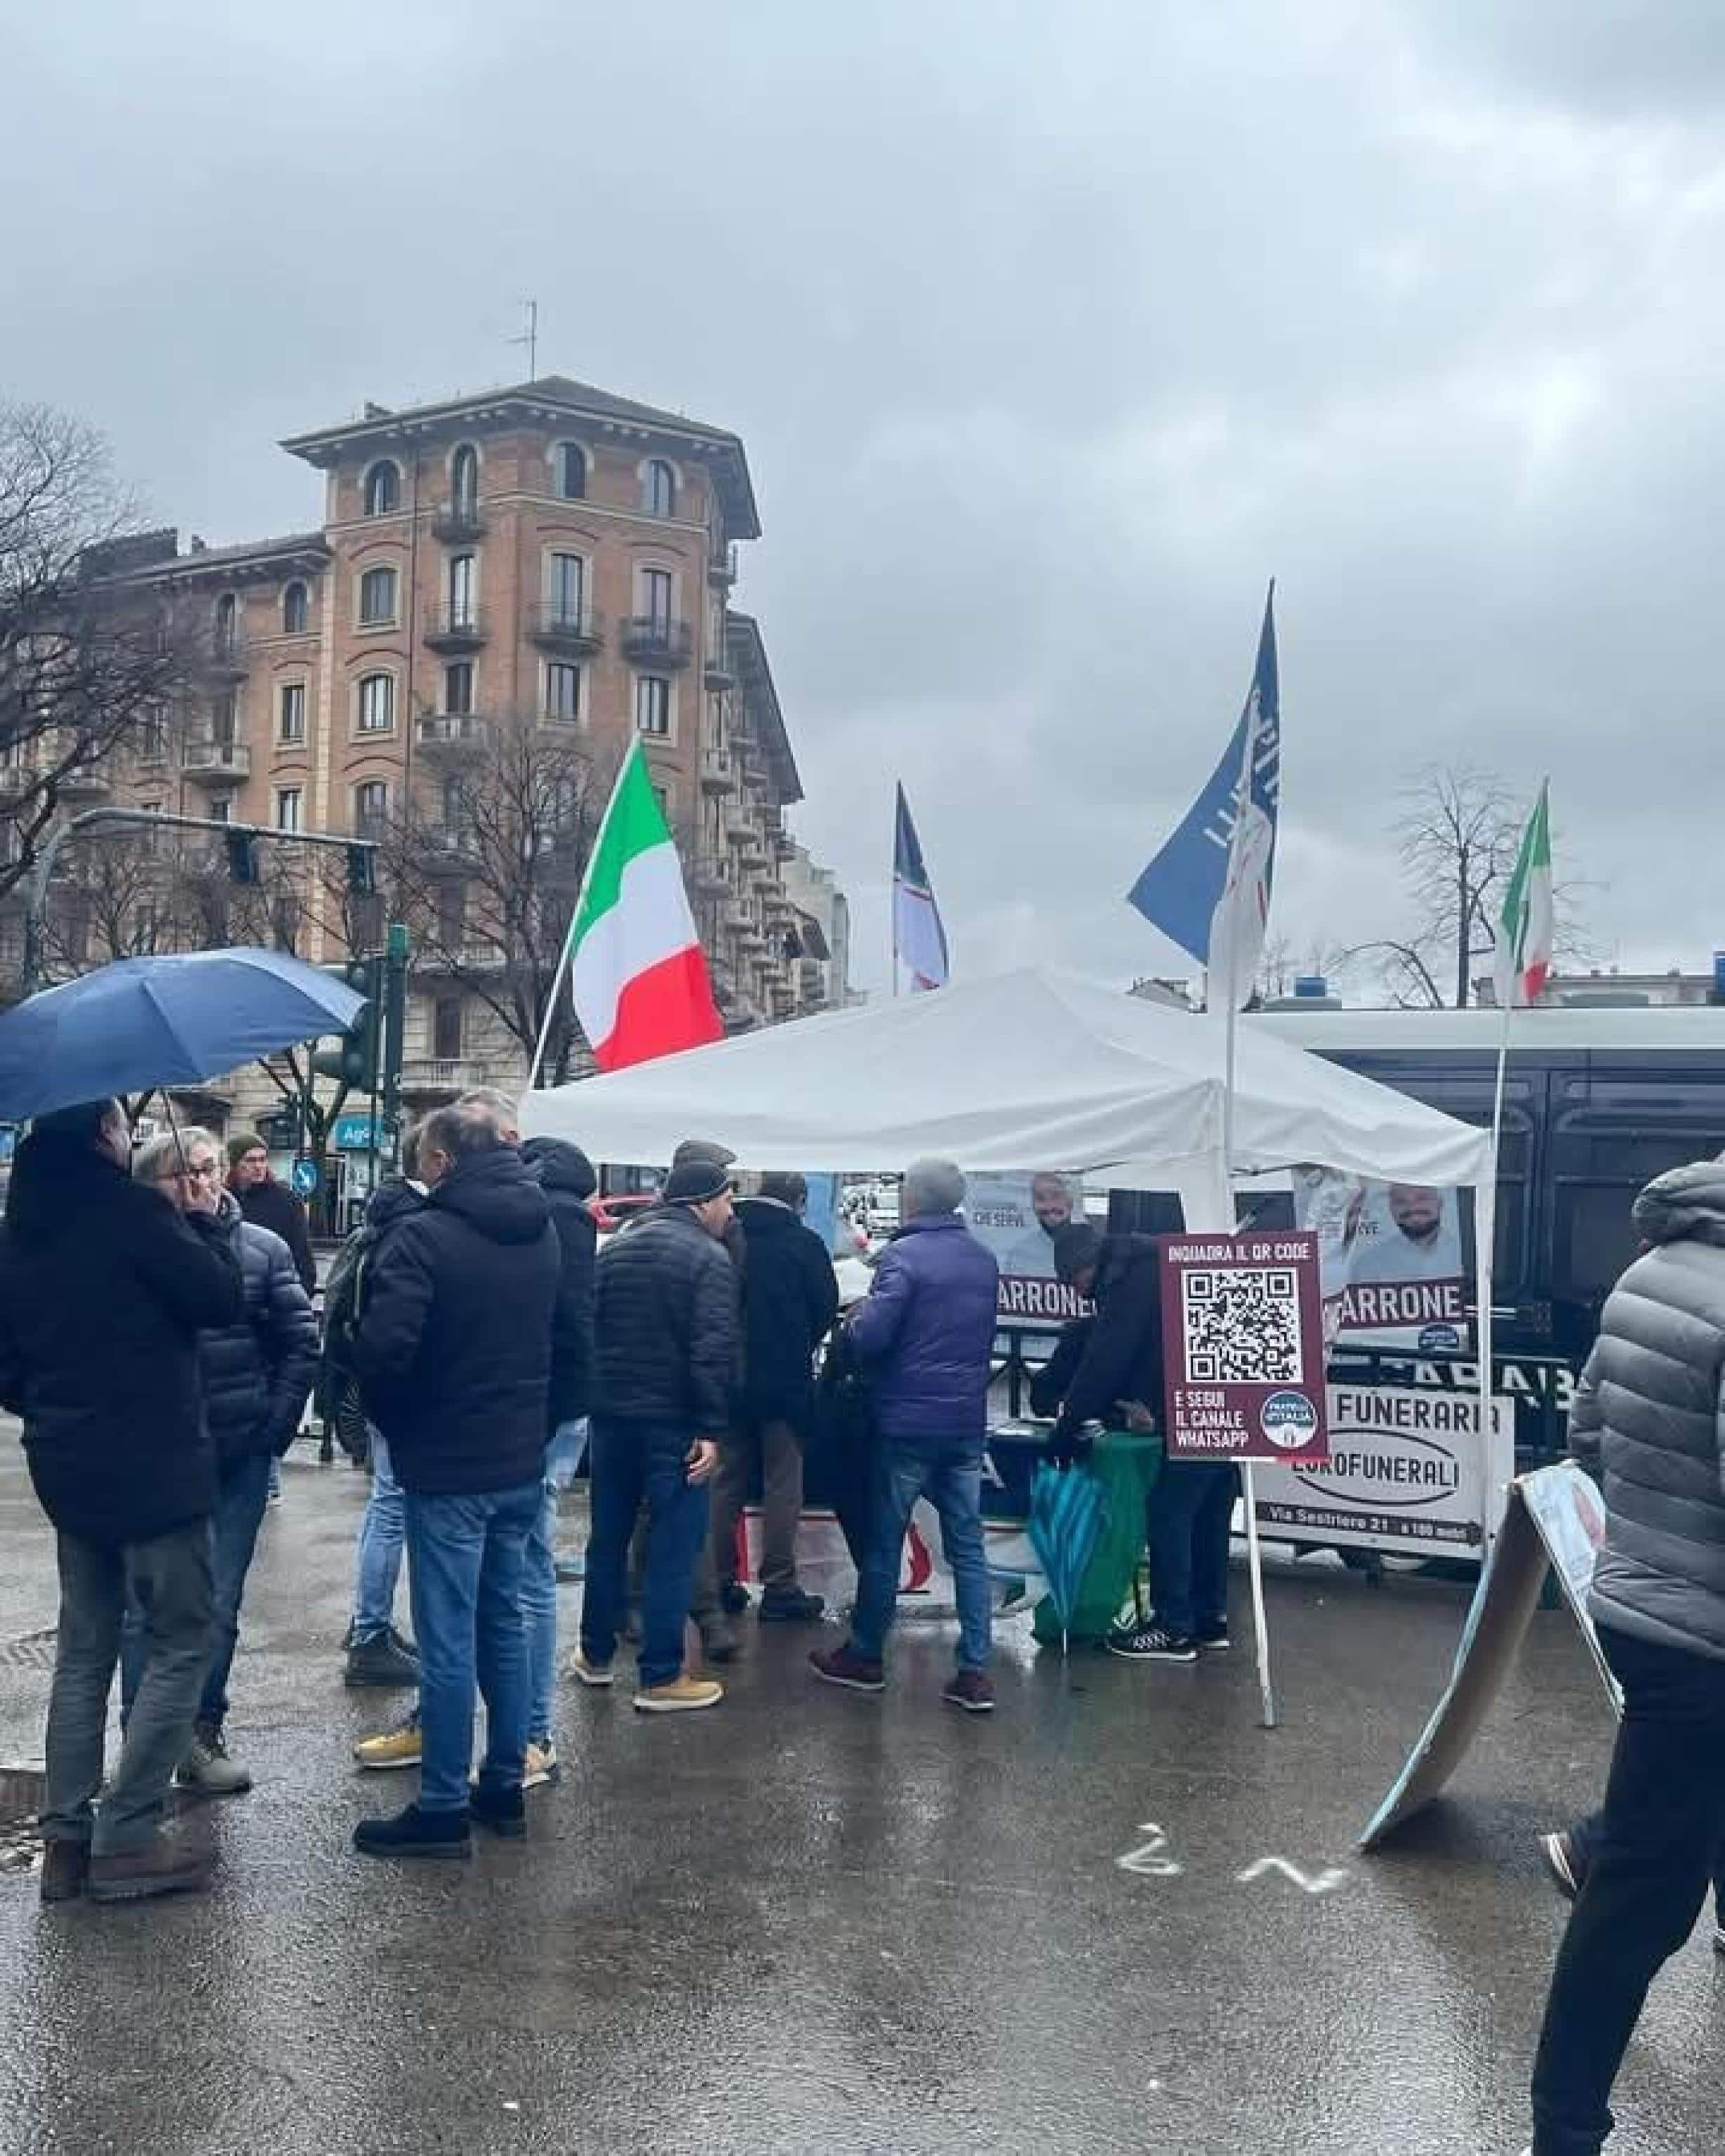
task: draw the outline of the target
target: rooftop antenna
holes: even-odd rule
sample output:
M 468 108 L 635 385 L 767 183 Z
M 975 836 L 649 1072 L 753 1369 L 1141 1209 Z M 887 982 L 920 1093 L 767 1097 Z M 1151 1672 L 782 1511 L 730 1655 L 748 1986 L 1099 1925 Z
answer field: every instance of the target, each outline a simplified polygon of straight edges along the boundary
M 538 320 L 538 303 L 536 299 L 527 299 L 522 302 L 525 312 L 525 327 L 522 334 L 506 340 L 509 344 L 526 346 L 529 362 L 528 381 L 536 380 L 536 356 Z

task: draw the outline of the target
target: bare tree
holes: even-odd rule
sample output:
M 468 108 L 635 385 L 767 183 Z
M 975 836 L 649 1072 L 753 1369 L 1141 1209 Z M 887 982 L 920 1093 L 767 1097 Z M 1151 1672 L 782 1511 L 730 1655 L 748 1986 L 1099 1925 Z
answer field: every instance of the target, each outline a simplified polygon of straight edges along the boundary
M 0 406 L 0 897 L 29 876 L 61 809 L 69 781 L 161 723 L 165 708 L 193 681 L 198 658 L 193 637 L 170 605 L 131 592 L 113 574 L 136 517 L 114 482 L 104 441 L 82 423 L 41 406 Z
M 472 722 L 471 733 L 441 749 L 429 786 L 393 827 L 383 847 L 382 876 L 412 936 L 416 974 L 438 976 L 487 1009 L 531 1058 L 549 1015 L 545 1082 L 567 1078 L 582 1041 L 566 993 L 552 1003 L 552 988 L 580 888 L 615 778 L 617 755 L 600 754 L 553 722 L 514 717 Z

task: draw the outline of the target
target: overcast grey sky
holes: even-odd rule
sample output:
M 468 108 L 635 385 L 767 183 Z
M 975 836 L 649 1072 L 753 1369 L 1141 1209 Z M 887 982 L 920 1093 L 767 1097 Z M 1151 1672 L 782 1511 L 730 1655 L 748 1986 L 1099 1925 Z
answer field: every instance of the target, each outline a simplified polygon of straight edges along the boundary
M 541 365 L 737 428 L 747 441 L 766 523 L 739 593 L 762 619 L 809 797 L 799 828 L 852 891 L 865 979 L 882 979 L 894 774 L 909 788 L 960 967 L 971 972 L 1029 955 L 1114 976 L 1168 968 L 1173 954 L 1119 898 L 1214 763 L 1245 690 L 1266 577 L 1278 576 L 1286 752 L 1276 927 L 1295 939 L 1358 938 L 1399 912 L 1390 825 L 1399 784 L 1431 757 L 1489 762 L 1520 791 L 1550 770 L 1563 865 L 1599 880 L 1589 925 L 1623 963 L 1699 963 L 1725 936 L 1716 567 L 1725 421 L 1717 383 L 1725 312 L 1725 13 L 1714 0 L 1070 0 L 1060 9 L 1004 0 L 732 0 L 731 6 L 306 0 L 287 10 L 6 2 L 9 181 L 0 249 L 1 394 L 49 400 L 98 422 L 154 513 L 219 542 L 316 522 L 318 476 L 275 450 L 277 436 L 356 411 L 520 377 L 519 299 L 540 298 Z

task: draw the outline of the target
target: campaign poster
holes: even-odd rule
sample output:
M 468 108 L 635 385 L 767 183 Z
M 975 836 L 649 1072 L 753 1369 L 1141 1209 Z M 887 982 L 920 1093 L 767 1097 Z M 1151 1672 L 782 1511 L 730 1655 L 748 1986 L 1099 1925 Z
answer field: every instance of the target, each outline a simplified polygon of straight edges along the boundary
M 1515 1402 L 1507 1395 L 1493 1399 L 1489 1430 L 1481 1434 L 1481 1406 L 1476 1394 L 1415 1389 L 1337 1384 L 1327 1389 L 1329 1455 L 1326 1461 L 1266 1464 L 1255 1480 L 1260 1528 L 1273 1537 L 1405 1555 L 1480 1556 L 1498 1530 L 1514 1466 Z
M 1029 1172 L 978 1173 L 969 1176 L 964 1216 L 970 1229 L 995 1256 L 1000 1272 L 999 1312 L 1002 1322 L 1057 1327 L 1088 1312 L 1089 1305 L 1055 1276 L 1054 1239 L 1062 1227 L 1085 1218 L 1082 1176 L 1054 1169 Z
M 1309 1231 L 1158 1237 L 1162 1258 L 1167 1448 L 1168 1458 L 1318 1461 L 1327 1456 L 1325 1368 L 1317 1239 Z
M 1458 1191 L 1451 1188 L 1368 1181 L 1327 1168 L 1302 1166 L 1293 1175 L 1296 1222 L 1318 1237 L 1322 1273 L 1326 1337 L 1334 1344 L 1409 1350 L 1418 1353 L 1466 1352 L 1470 1343 L 1469 1268 L 1466 1260 Z

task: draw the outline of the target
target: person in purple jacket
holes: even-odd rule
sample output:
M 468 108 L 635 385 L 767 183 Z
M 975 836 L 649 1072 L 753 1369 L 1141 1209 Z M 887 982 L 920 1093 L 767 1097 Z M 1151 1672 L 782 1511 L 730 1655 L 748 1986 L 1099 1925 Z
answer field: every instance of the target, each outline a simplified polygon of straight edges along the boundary
M 945 1558 L 954 1578 L 959 1623 L 957 1668 L 942 1697 L 969 1712 L 992 1711 L 995 1699 L 988 1669 L 991 1649 L 991 1603 L 981 1517 L 981 1481 L 991 1359 L 997 1322 L 998 1268 L 992 1253 L 967 1229 L 959 1212 L 967 1188 L 963 1173 L 949 1162 L 924 1159 L 907 1170 L 901 1193 L 901 1225 L 879 1260 L 871 1291 L 849 1319 L 850 1342 L 869 1375 L 880 1446 L 873 1527 L 847 1641 L 809 1657 L 817 1676 L 855 1691 L 884 1691 L 883 1649 L 896 1605 L 905 1534 L 916 1501 L 926 1494 L 939 1514 Z

